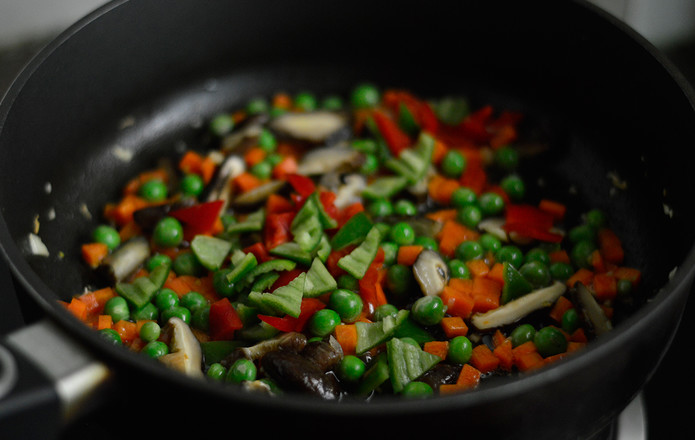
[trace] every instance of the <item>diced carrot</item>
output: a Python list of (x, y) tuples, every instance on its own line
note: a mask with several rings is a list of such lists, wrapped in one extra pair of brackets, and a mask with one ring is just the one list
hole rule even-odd
[(473, 348), (470, 360), (471, 365), (484, 374), (495, 370), (499, 365), (500, 361), (493, 353), (491, 349), (486, 344), (480, 344)]
[(272, 171), (272, 176), (276, 179), (283, 180), (289, 175), (297, 173), (298, 169), (298, 165), (297, 161), (294, 157), (290, 156), (286, 156), (276, 165), (275, 165)]
[(458, 316), (444, 316), (440, 322), (440, 324), (446, 336), (451, 339), (457, 336), (466, 336), (468, 332), (468, 327), (462, 317)]
[(142, 185), (147, 182), (153, 180), (159, 180), (166, 183), (169, 179), (168, 172), (165, 170), (160, 168), (160, 169), (149, 170), (142, 172), (138, 175), (129, 181), (125, 186), (123, 190), (123, 195), (130, 194), (136, 194), (139, 190)]
[(439, 140), (435, 140), (434, 144), (434, 148), (432, 154), (432, 163), (439, 164), (448, 151), (447, 145), (443, 142)]
[(452, 278), (447, 285), (467, 295), (472, 297), (473, 291), (473, 280), (465, 278)]
[(95, 269), (108, 254), (109, 250), (107, 245), (103, 243), (97, 242), (90, 243), (86, 243), (81, 246), (81, 251), (82, 257), (86, 264)]
[(287, 93), (279, 92), (274, 95), (272, 99), (272, 106), (276, 108), (283, 109), (288, 109), (292, 108), (293, 103), (292, 102), (292, 98)]
[(603, 273), (599, 273), (594, 275), (593, 282), (593, 287), (597, 300), (602, 301), (613, 299), (617, 294), (617, 282), (616, 278), (612, 275)]
[(515, 359), (523, 355), (530, 353), (537, 352), (537, 349), (533, 341), (528, 341), (513, 348), (513, 354)]
[(206, 156), (200, 165), (200, 171), (199, 173), (203, 180), (205, 184), (210, 183), (217, 167), (217, 165), (213, 158), (209, 156)]
[(120, 237), (121, 242), (125, 242), (132, 238), (141, 234), (142, 230), (141, 226), (133, 220), (129, 222), (124, 225), (122, 225), (118, 232)]
[(415, 263), (415, 261), (424, 248), (424, 246), (416, 245), (404, 245), (399, 247), (397, 255), (397, 263), (402, 265), (411, 266)]
[(137, 323), (125, 320), (120, 320), (113, 324), (113, 328), (120, 335), (121, 339), (124, 344), (130, 344), (138, 336)]
[(585, 332), (583, 328), (579, 328), (573, 332), (570, 336), (570, 342), (584, 343), (588, 342), (588, 339)]
[(442, 395), (448, 395), (457, 393), (464, 390), (464, 388), (456, 384), (441, 384), (439, 387), (439, 394)]
[(244, 161), (248, 167), (252, 167), (263, 161), (266, 158), (267, 154), (265, 150), (259, 147), (253, 147), (248, 149), (244, 156)]
[(465, 319), (471, 316), (475, 303), (473, 297), (469, 294), (463, 292), (451, 286), (445, 286), (440, 296), (444, 304), (447, 308), (447, 313), (453, 316), (457, 316)]
[(435, 355), (439, 357), (443, 360), (447, 357), (449, 345), (448, 341), (440, 341), (434, 340), (436, 341), (428, 341), (423, 344), (423, 350), (428, 353)]
[(586, 345), (586, 341), (570, 341), (568, 344), (567, 353), (571, 353), (581, 349), (585, 347)]
[(67, 307), (68, 311), (74, 315), (75, 317), (84, 322), (87, 318), (87, 308), (86, 304), (77, 297), (73, 297)]
[(568, 287), (573, 287), (578, 281), (586, 286), (591, 284), (593, 280), (594, 274), (591, 270), (584, 268), (579, 268), (574, 274), (567, 279), (566, 283)]
[(111, 315), (100, 315), (98, 316), (97, 325), (97, 330), (100, 330), (108, 328), (112, 328), (113, 324), (113, 320)]
[(543, 359), (543, 363), (546, 364), (550, 364), (565, 358), (567, 356), (567, 352), (563, 352), (565, 353), (561, 353), (549, 356)]
[(638, 285), (641, 279), (641, 271), (637, 269), (626, 267), (619, 267), (613, 270), (613, 275), (619, 280), (627, 280), (631, 282), (634, 288)]
[(199, 174), (201, 169), (203, 158), (200, 154), (194, 151), (190, 150), (183, 155), (178, 164), (179, 169), (186, 174)]
[(343, 351), (345, 355), (355, 354), (356, 350), (357, 338), (356, 326), (353, 324), (341, 324), (335, 327), (334, 331), (336, 339), (341, 346)]
[(589, 261), (595, 273), (605, 272), (607, 270), (607, 266), (602, 254), (599, 249), (595, 249), (591, 254), (589, 258)]
[(464, 364), (459, 374), (456, 384), (463, 389), (467, 389), (476, 387), (480, 380), (481, 376), (481, 372), (473, 366), (469, 364)]
[(624, 258), (624, 252), (621, 241), (612, 229), (602, 228), (597, 232), (598, 246), (605, 260), (611, 263), (618, 264), (618, 265), (622, 263)]
[(482, 312), (482, 313), (499, 307), (502, 287), (499, 283), (494, 280), (482, 277), (473, 278), (473, 291), (472, 295), (474, 300), (474, 304), (473, 313)]
[(497, 347), (504, 343), (504, 342), (509, 339), (504, 335), (500, 329), (496, 329), (496, 330), (493, 334), (492, 338), (493, 346)]
[(558, 221), (563, 219), (566, 213), (566, 206), (562, 203), (552, 200), (546, 199), (542, 199), (539, 203), (538, 207), (543, 211), (551, 214), (554, 220)]
[(504, 267), (502, 263), (497, 262), (493, 264), (490, 270), (486, 276), (490, 279), (494, 280), (503, 286), (504, 284)]
[(508, 145), (512, 142), (517, 139), (517, 130), (512, 124), (508, 124), (500, 127), (494, 133), (489, 143), (491, 148), (497, 149), (503, 146)]
[(112, 287), (106, 287), (104, 288), (82, 294), (79, 298), (84, 302), (87, 307), (87, 312), (90, 314), (98, 314), (102, 313), (103, 308), (107, 301), (117, 295)]
[(114, 221), (117, 225), (122, 227), (133, 220), (133, 213), (137, 210), (146, 207), (149, 203), (144, 199), (134, 194), (127, 194), (115, 205), (111, 207), (106, 211), (104, 213), (107, 218)]
[(249, 172), (244, 172), (233, 178), (233, 183), (237, 191), (241, 193), (244, 193), (256, 188), (262, 184), (262, 180), (257, 177)]
[(473, 191), (478, 195), (482, 193), (487, 184), (487, 175), (482, 165), (478, 163), (468, 160), (466, 168), (459, 181), (461, 185), (471, 189)]
[(565, 312), (570, 309), (574, 307), (571, 301), (567, 298), (563, 296), (560, 296), (551, 309), (549, 315), (555, 322), (560, 323)]
[(458, 211), (455, 209), (441, 209), (435, 211), (429, 212), (425, 215), (428, 219), (439, 222), (443, 223), (449, 220), (456, 220), (458, 216)]
[(526, 353), (520, 356), (515, 358), (515, 364), (518, 369), (523, 372), (532, 370), (533, 369), (541, 367), (544, 363), (543, 357), (537, 352), (532, 352), (530, 353)]
[(496, 344), (493, 354), (499, 361), (499, 367), (509, 372), (512, 369), (514, 361), (512, 350), (512, 343), (510, 339), (506, 338), (500, 343)]
[(490, 268), (486, 262), (482, 259), (472, 259), (465, 263), (469, 269), (473, 278), (486, 276), (489, 272)]
[(550, 263), (554, 263), (558, 262), (563, 263), (568, 263), (568, 265), (571, 261), (569, 255), (566, 250), (563, 249), (557, 250), (549, 252)]
[(444, 222), (442, 228), (436, 236), (439, 241), (439, 249), (442, 254), (448, 257), (453, 257), (456, 249), (461, 243), (467, 240), (477, 240), (479, 236), (478, 232), (468, 228), (455, 220), (449, 220)]
[(447, 178), (438, 174), (431, 178), (428, 184), (428, 193), (433, 200), (444, 205), (449, 204), (453, 192), (461, 186), (459, 182), (455, 179)]

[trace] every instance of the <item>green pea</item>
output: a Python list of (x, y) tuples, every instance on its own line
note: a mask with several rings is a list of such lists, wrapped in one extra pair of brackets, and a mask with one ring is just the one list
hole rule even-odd
[(139, 320), (156, 320), (159, 315), (159, 311), (155, 305), (151, 302), (146, 304), (141, 308), (131, 312), (131, 319), (138, 321)]
[(364, 153), (364, 161), (360, 168), (361, 173), (365, 175), (371, 175), (377, 172), (379, 168), (379, 161), (377, 156), (371, 153)]
[(266, 157), (265, 161), (269, 163), (270, 165), (274, 167), (283, 161), (285, 157), (283, 155), (275, 153), (271, 153), (266, 156)]
[(99, 336), (103, 338), (109, 343), (116, 345), (122, 345), (122, 340), (118, 332), (111, 328), (105, 328), (98, 331)]
[(435, 325), (439, 323), (444, 316), (446, 309), (442, 300), (439, 296), (424, 296), (416, 300), (411, 309), (412, 316), (415, 321), (426, 326)]
[(272, 173), (273, 167), (269, 162), (265, 161), (260, 161), (262, 162), (257, 163), (251, 167), (250, 172), (259, 179), (264, 180), (270, 178)]
[(197, 174), (190, 173), (185, 175), (181, 180), (180, 185), (180, 189), (182, 193), (186, 196), (197, 197), (203, 192), (205, 184), (201, 176)]
[(157, 223), (153, 232), (153, 239), (156, 244), (163, 247), (177, 247), (183, 240), (183, 228), (180, 222), (176, 219), (172, 217), (165, 217)]
[(596, 248), (596, 245), (592, 241), (586, 240), (580, 240), (574, 245), (570, 251), (570, 257), (572, 261), (577, 267), (582, 268), (588, 268), (590, 264), (589, 260), (591, 255)]
[(158, 339), (161, 333), (161, 328), (157, 322), (151, 321), (147, 321), (142, 325), (140, 330), (139, 335), (142, 340), (146, 342), (150, 342), (154, 341)]
[(323, 98), (321, 102), (321, 108), (328, 110), (339, 110), (343, 108), (344, 104), (343, 99), (339, 96), (335, 95), (331, 95)]
[(380, 246), (384, 252), (384, 262), (386, 265), (390, 265), (396, 262), (399, 247), (396, 243), (388, 241), (383, 241)]
[(413, 243), (416, 235), (414, 230), (412, 226), (405, 222), (397, 222), (391, 229), (389, 233), (390, 239), (392, 241), (400, 246), (409, 245)]
[(540, 355), (546, 357), (558, 354), (563, 353), (567, 350), (568, 342), (564, 334), (558, 329), (551, 326), (541, 328), (536, 333), (533, 340)]
[(193, 252), (182, 252), (175, 257), (172, 264), (172, 268), (177, 275), (184, 275), (201, 276), (206, 273), (205, 267), (201, 264), (196, 256)]
[(483, 213), (480, 207), (476, 205), (467, 205), (457, 210), (457, 218), (459, 222), (466, 226), (470, 228), (476, 228), (478, 224), (479, 224), (483, 217)]
[(388, 291), (398, 297), (402, 297), (408, 293), (414, 285), (415, 280), (411, 267), (401, 264), (393, 264), (387, 269), (385, 281)]
[(234, 282), (230, 282), (227, 276), (233, 269), (227, 268), (223, 268), (214, 272), (212, 281), (214, 290), (220, 295), (226, 297), (231, 297), (237, 293), (236, 286)]
[(394, 211), (393, 206), (389, 200), (383, 199), (378, 199), (373, 201), (368, 205), (368, 209), (370, 214), (375, 217), (382, 217), (391, 215)]
[(471, 240), (467, 240), (459, 244), (455, 251), (456, 258), (465, 262), (476, 259), (480, 259), (484, 258), (485, 252), (484, 247), (477, 241)]
[(434, 251), (438, 251), (439, 247), (438, 243), (434, 238), (426, 236), (417, 236), (412, 244), (421, 246), (425, 249), (433, 250)]
[(499, 262), (508, 262), (513, 266), (518, 269), (523, 264), (524, 260), (524, 255), (520, 248), (514, 245), (504, 245), (497, 251), (495, 255), (495, 259)]
[(500, 185), (504, 192), (508, 195), (511, 200), (517, 201), (521, 200), (525, 196), (526, 190), (525, 183), (519, 176), (515, 175), (509, 175), (501, 180)]
[(146, 265), (146, 269), (150, 272), (159, 266), (164, 265), (171, 267), (172, 265), (172, 260), (168, 255), (162, 254), (157, 253), (148, 259)]
[(320, 310), (313, 314), (309, 321), (308, 325), (310, 332), (314, 335), (322, 337), (329, 335), (341, 321), (340, 315), (334, 310), (325, 307), (324, 309)]
[(270, 105), (267, 99), (263, 97), (254, 97), (247, 102), (246, 108), (246, 112), (251, 115), (261, 114), (269, 111)]
[(537, 261), (549, 267), (551, 263), (550, 257), (547, 251), (539, 247), (537, 247), (529, 250), (526, 254), (524, 258), (525, 263), (533, 261)]
[(191, 291), (183, 295), (180, 299), (180, 305), (188, 309), (192, 312), (196, 311), (195, 310), (208, 304), (207, 299), (201, 294), (195, 291)]
[(353, 89), (350, 100), (353, 107), (358, 108), (370, 108), (375, 106), (379, 103), (381, 98), (379, 90), (375, 85), (367, 83), (359, 85)]
[(130, 313), (128, 305), (125, 299), (119, 296), (116, 296), (111, 298), (105, 303), (104, 308), (104, 313), (111, 316), (114, 322), (122, 320), (126, 320), (130, 318)]
[(536, 333), (535, 329), (532, 325), (527, 323), (528, 324), (522, 324), (518, 326), (511, 332), (510, 337), (513, 347), (516, 347), (530, 341), (533, 341)]
[(555, 262), (550, 264), (549, 268), (552, 278), (556, 280), (565, 280), (569, 278), (574, 273), (574, 269), (571, 264), (563, 262)]
[(417, 214), (417, 208), (414, 203), (406, 199), (402, 199), (397, 201), (394, 205), (394, 212), (399, 215), (408, 216), (413, 216)]
[(234, 362), (230, 367), (225, 377), (225, 381), (229, 383), (241, 383), (245, 381), (252, 381), (256, 379), (257, 373), (257, 368), (253, 361), (243, 358), (241, 358)]
[(350, 290), (343, 289), (339, 289), (332, 292), (329, 298), (328, 307), (337, 312), (343, 322), (352, 322), (359, 318), (363, 308), (363, 302), (360, 296), (356, 293)]
[(602, 210), (598, 209), (593, 209), (586, 213), (586, 223), (592, 227), (597, 230), (605, 226), (606, 224), (606, 215)]
[(316, 97), (312, 93), (306, 92), (299, 92), (295, 97), (294, 103), (296, 107), (304, 111), (313, 111), (318, 107), (318, 103)]
[(260, 133), (257, 140), (258, 146), (265, 151), (270, 153), (275, 151), (277, 147), (277, 140), (274, 134), (268, 129), (263, 128)]
[(581, 241), (585, 241), (594, 242), (596, 237), (596, 229), (592, 226), (588, 224), (582, 224), (576, 226), (572, 228), (568, 231), (568, 237), (571, 242), (576, 244)]
[(166, 323), (172, 318), (179, 318), (188, 325), (191, 321), (191, 311), (184, 307), (180, 306), (174, 306), (162, 311), (160, 317), (161, 322)]
[(569, 334), (574, 333), (579, 327), (579, 316), (575, 308), (569, 309), (563, 314), (561, 324), (562, 329)]
[(223, 136), (231, 132), (235, 124), (231, 114), (226, 113), (222, 113), (217, 115), (210, 121), (209, 128), (211, 132), (217, 136)]
[(434, 391), (430, 385), (424, 382), (418, 381), (412, 381), (406, 384), (400, 394), (409, 398), (423, 398), (431, 396), (434, 394)]
[(210, 305), (204, 305), (194, 310), (191, 314), (191, 326), (199, 330), (207, 332), (209, 329), (209, 321)]
[(511, 147), (507, 146), (499, 147), (495, 152), (494, 157), (494, 161), (497, 165), (506, 170), (514, 170), (518, 166), (519, 160), (519, 155), (517, 151)]
[(227, 373), (227, 369), (220, 363), (212, 363), (206, 372), (206, 377), (216, 381), (223, 381)]
[(465, 336), (456, 336), (450, 340), (447, 355), (447, 359), (452, 362), (460, 364), (464, 364), (468, 362), (472, 354), (473, 345), (469, 339)]
[(105, 225), (100, 225), (95, 228), (92, 235), (93, 240), (100, 243), (105, 244), (109, 250), (114, 250), (120, 245), (121, 241), (120, 236), (117, 230), (111, 226)]
[(494, 235), (490, 233), (483, 233), (478, 240), (482, 246), (484, 250), (489, 252), (496, 253), (502, 247), (502, 243), (500, 239)]
[(455, 278), (470, 279), (471, 275), (469, 267), (465, 263), (459, 259), (452, 259), (447, 263), (450, 271), (450, 277)]
[(366, 367), (365, 363), (358, 357), (353, 355), (347, 355), (342, 358), (338, 366), (338, 376), (346, 382), (355, 383), (360, 380), (364, 373), (365, 373)]
[(465, 206), (476, 204), (477, 200), (477, 196), (475, 192), (471, 189), (467, 187), (459, 187), (453, 191), (451, 197), (450, 202), (454, 207), (458, 208), (462, 208)]
[(550, 284), (551, 280), (551, 275), (548, 266), (539, 261), (532, 261), (523, 264), (519, 269), (520, 274), (536, 288), (544, 287)]
[(460, 177), (464, 171), (467, 165), (465, 156), (458, 151), (454, 150), (449, 150), (442, 159), (441, 164), (441, 169), (444, 175), (449, 177), (456, 178)]
[(166, 184), (162, 181), (158, 179), (152, 179), (142, 184), (139, 189), (139, 195), (145, 200), (153, 202), (157, 202), (165, 200), (167, 196), (168, 190)]
[(179, 305), (179, 298), (175, 291), (168, 288), (161, 288), (155, 295), (154, 299), (154, 303), (159, 310), (162, 311)]
[(499, 214), (504, 210), (505, 204), (504, 200), (501, 195), (494, 192), (487, 192), (480, 195), (478, 203), (483, 216), (493, 216)]
[(398, 313), (398, 309), (395, 305), (387, 303), (379, 306), (374, 310), (372, 318), (376, 321), (381, 321), (387, 316), (394, 316)]
[(141, 350), (142, 353), (154, 359), (156, 359), (169, 353), (169, 349), (166, 343), (159, 341), (155, 340), (147, 343)]
[(350, 291), (355, 291), (359, 290), (359, 280), (353, 276), (349, 274), (341, 274), (336, 281), (337, 281), (338, 288), (343, 289), (352, 290)]

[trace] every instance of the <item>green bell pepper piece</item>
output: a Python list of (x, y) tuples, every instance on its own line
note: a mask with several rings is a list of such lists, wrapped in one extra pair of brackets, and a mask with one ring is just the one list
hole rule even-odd
[(348, 246), (362, 242), (374, 224), (363, 210), (355, 214), (349, 219), (345, 223), (335, 234), (331, 240), (330, 244), (333, 250), (340, 250)]
[(339, 259), (337, 265), (354, 277), (359, 279), (363, 277), (372, 261), (373, 261), (379, 249), (382, 237), (381, 229), (377, 226), (372, 226), (368, 234), (359, 246), (354, 249), (348, 254)]
[(503, 274), (504, 284), (503, 286), (500, 300), (502, 305), (529, 293), (533, 290), (532, 284), (524, 278), (522, 274), (511, 264), (508, 262), (503, 262)]
[(441, 361), (440, 357), (424, 351), (418, 346), (403, 341), (397, 338), (393, 338), (386, 343), (389, 370), (389, 374), (394, 392), (397, 393), (401, 392), (408, 383), (416, 379)]

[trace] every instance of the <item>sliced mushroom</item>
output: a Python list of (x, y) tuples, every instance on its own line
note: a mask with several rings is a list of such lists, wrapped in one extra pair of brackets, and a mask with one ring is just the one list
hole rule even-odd
[(437, 295), (442, 292), (449, 280), (449, 270), (447, 265), (438, 253), (428, 249), (422, 250), (413, 265), (413, 274), (421, 288), (424, 295), (429, 296)]
[(321, 370), (326, 371), (334, 367), (343, 357), (342, 349), (335, 347), (328, 342), (320, 340), (322, 341), (313, 341), (308, 343), (301, 353), (304, 357), (308, 359), (318, 366)]
[(192, 377), (201, 378), (205, 376), (202, 372), (202, 351), (199, 342), (187, 324), (179, 318), (173, 317), (167, 323), (165, 330), (171, 334), (170, 345), (170, 353), (159, 357), (159, 360), (169, 367), (181, 372)]
[(576, 293), (576, 297), (582, 309), (584, 316), (591, 326), (597, 337), (611, 330), (612, 328), (612, 324), (595, 298), (589, 289), (581, 283), (577, 283), (574, 287)]
[(501, 217), (490, 217), (480, 221), (478, 224), (478, 228), (482, 231), (490, 234), (494, 236), (500, 240), (504, 242), (509, 242), (509, 237), (503, 226), (505, 222), (505, 219)]
[(335, 206), (340, 209), (344, 208), (355, 202), (360, 201), (362, 192), (367, 185), (367, 182), (365, 177), (359, 174), (349, 174), (344, 177), (344, 181), (345, 183), (336, 190), (336, 198), (334, 202)]
[(263, 371), (284, 390), (306, 394), (316, 395), (328, 400), (337, 400), (340, 396), (340, 386), (334, 374), (324, 372), (317, 364), (298, 353), (286, 350), (277, 350), (266, 354), (260, 360)]
[(298, 165), (298, 173), (306, 175), (322, 175), (328, 173), (341, 173), (354, 172), (361, 166), (364, 161), (364, 155), (360, 152), (352, 148), (346, 144), (342, 143), (337, 145), (323, 148), (313, 149), (303, 156)]
[(534, 311), (552, 305), (566, 290), (566, 285), (561, 282), (557, 281), (547, 287), (536, 290), (503, 305), (497, 308), (484, 313), (476, 313), (471, 318), (471, 323), (478, 329), (482, 330), (500, 327), (506, 325), (513, 323), (524, 317)]
[(250, 142), (255, 142), (256, 138), (260, 135), (265, 125), (269, 121), (269, 116), (265, 114), (259, 114), (247, 120), (229, 134), (223, 138), (221, 143), (222, 149), (226, 153), (242, 149), (242, 146)]
[(146, 260), (150, 255), (150, 247), (146, 238), (139, 236), (127, 241), (112, 253), (107, 255), (96, 270), (99, 276), (112, 283), (117, 283), (125, 280), (139, 268)]
[(205, 198), (208, 201), (223, 200), (226, 204), (221, 208), (223, 213), (232, 197), (233, 188), (231, 184), (232, 179), (243, 173), (247, 168), (242, 158), (236, 155), (228, 155), (218, 168), (212, 184), (209, 189)]
[(253, 346), (240, 348), (239, 351), (245, 357), (250, 360), (256, 360), (261, 358), (268, 353), (274, 351), (281, 349), (300, 352), (306, 345), (307, 339), (304, 334), (296, 332), (288, 332), (274, 338), (262, 341)]
[(251, 206), (266, 201), (271, 194), (274, 194), (281, 190), (287, 182), (283, 180), (274, 180), (261, 185), (240, 195), (233, 200), (233, 205), (238, 206)]
[(317, 111), (313, 112), (289, 112), (277, 117), (270, 123), (270, 127), (279, 134), (293, 138), (297, 140), (318, 143), (330, 144), (332, 139), (336, 139), (349, 128), (347, 116), (341, 113), (326, 111)]

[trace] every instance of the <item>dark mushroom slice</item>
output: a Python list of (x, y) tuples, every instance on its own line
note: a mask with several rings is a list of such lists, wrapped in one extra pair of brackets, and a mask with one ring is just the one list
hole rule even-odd
[(298, 173), (305, 175), (324, 175), (328, 173), (347, 173), (357, 171), (364, 162), (364, 155), (360, 152), (352, 148), (344, 142), (333, 146), (314, 149), (306, 153), (301, 159), (298, 165)]
[(331, 373), (324, 372), (316, 363), (296, 352), (285, 350), (277, 350), (266, 354), (260, 361), (263, 371), (284, 390), (317, 396), (327, 400), (336, 400), (340, 397), (341, 391), (337, 378)]
[(121, 282), (125, 280), (138, 269), (142, 266), (150, 255), (150, 248), (148, 240), (141, 236), (139, 236), (129, 240), (123, 244), (112, 253), (107, 256), (96, 269), (97, 275), (101, 277), (112, 285)]
[(169, 339), (170, 353), (159, 357), (158, 360), (171, 368), (181, 372), (191, 377), (201, 378), (204, 377), (202, 370), (202, 351), (199, 342), (188, 325), (181, 318), (171, 317), (164, 328), (164, 332), (169, 334)]
[(438, 253), (428, 249), (424, 249), (419, 255), (413, 265), (413, 274), (420, 287), (423, 294), (427, 296), (432, 296), (439, 295), (448, 283), (449, 279), (449, 268)]
[(274, 338), (262, 341), (250, 347), (242, 347), (235, 350), (221, 362), (224, 366), (229, 367), (237, 360), (242, 357), (251, 360), (258, 360), (268, 353), (281, 349), (289, 351), (301, 352), (307, 344), (307, 339), (304, 334), (297, 332), (290, 332), (284, 333)]
[(442, 384), (454, 384), (458, 378), (461, 368), (461, 366), (447, 363), (439, 363), (430, 369), (417, 379), (417, 381), (423, 382), (429, 385), (433, 390), (437, 391)]
[(314, 112), (289, 112), (279, 116), (272, 120), (269, 125), (271, 129), (281, 136), (287, 137), (295, 140), (318, 144), (325, 144), (329, 145), (347, 137), (350, 130), (347, 116), (343, 113), (327, 111), (316, 111)]
[(273, 194), (277, 193), (285, 187), (287, 181), (281, 180), (273, 180), (241, 194), (233, 200), (232, 204), (237, 207), (250, 207), (264, 202)]
[(343, 356), (342, 350), (337, 349), (336, 347), (325, 341), (312, 341), (307, 343), (306, 347), (302, 350), (301, 354), (306, 358), (315, 364), (323, 371), (327, 371), (331, 369), (339, 363)]
[(224, 159), (214, 175), (212, 182), (206, 190), (203, 199), (209, 202), (214, 201), (221, 200), (225, 202), (220, 212), (225, 211), (233, 196), (233, 187), (231, 181), (246, 170), (246, 166), (242, 158), (236, 155), (229, 155)]
[(245, 120), (229, 134), (224, 137), (221, 142), (221, 150), (225, 153), (236, 152), (238, 153), (242, 151), (247, 147), (255, 143), (270, 118), (268, 114), (259, 114)]

